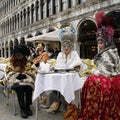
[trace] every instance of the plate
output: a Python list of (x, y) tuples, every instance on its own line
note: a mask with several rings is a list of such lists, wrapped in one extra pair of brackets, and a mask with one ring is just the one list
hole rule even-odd
[(71, 72), (75, 71), (75, 69), (55, 69), (55, 72)]
[(53, 71), (46, 72), (44, 71), (37, 71), (37, 73), (44, 74), (52, 74), (56, 72)]

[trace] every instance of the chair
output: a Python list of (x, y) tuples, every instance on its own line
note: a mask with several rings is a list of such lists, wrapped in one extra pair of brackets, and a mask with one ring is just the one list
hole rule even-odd
[[(16, 116), (17, 115), (16, 110), (15, 98), (16, 92), (14, 89), (10, 88), (9, 91), (9, 93), (10, 91), (12, 96), (11, 99), (12, 103), (13, 115)], [(9, 99), (9, 95), (8, 98), (6, 99)], [(8, 103), (7, 104), (8, 106)]]
[(9, 97), (10, 93), (12, 97), (11, 98), (12, 105), (13, 115), (16, 116), (16, 109), (15, 98), (16, 92), (13, 88), (12, 90), (12, 87), (8, 89), (6, 85), (4, 83), (3, 85), (3, 80), (0, 80), (0, 84), (2, 87), (2, 91), (4, 92), (2, 92), (5, 97), (6, 105), (9, 105), (9, 101), (10, 95)]
[[(12, 89), (12, 87), (8, 89), (6, 84), (7, 83), (3, 81), (6, 79), (7, 79), (5, 70), (7, 65), (6, 63), (2, 63), (4, 64), (0, 64), (0, 85), (2, 88), (2, 92), (4, 97), (5, 95), (5, 99), (6, 105), (9, 105), (9, 96), (10, 92), (12, 96), (11, 98), (13, 98), (11, 100), (13, 112), (14, 116), (16, 116), (16, 110), (15, 99), (15, 95), (16, 93), (14, 89)], [(9, 61), (9, 60), (10, 59), (6, 60)], [(5, 61), (5, 60), (4, 59), (4, 61)]]

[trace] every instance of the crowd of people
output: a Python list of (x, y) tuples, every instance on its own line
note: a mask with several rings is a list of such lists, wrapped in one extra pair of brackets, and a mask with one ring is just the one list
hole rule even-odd
[[(96, 14), (96, 23), (98, 28), (97, 32), (96, 37), (98, 48), (98, 54), (94, 58), (94, 63), (97, 67), (88, 72), (92, 75), (87, 76), (87, 77), (82, 88), (81, 95), (81, 107), (78, 111), (78, 114), (71, 119), (72, 113), (65, 119), (71, 120), (120, 120), (120, 60), (117, 49), (113, 41), (114, 30), (111, 24), (111, 18), (107, 17), (103, 11), (101, 11)], [(27, 46), (22, 44), (15, 46), (13, 50), (13, 53), (10, 59), (10, 64), (7, 65), (6, 70), (6, 77), (5, 82), (7, 86), (12, 89), (16, 90), (17, 95), (20, 108), (21, 118), (27, 118), (33, 114), (30, 107), (32, 104), (32, 95), (34, 88), (34, 84), (37, 71), (43, 61), (45, 64), (51, 57), (45, 49), (45, 44), (40, 42), (35, 50), (31, 49)], [(87, 68), (78, 54), (74, 49), (74, 45), (75, 37), (71, 31), (67, 31), (62, 34), (61, 39), (61, 48), (62, 46), (61, 52), (56, 49), (56, 52), (53, 53), (56, 57), (56, 62), (55, 69), (73, 69), (79, 72), (82, 67), (87, 74)], [(49, 105), (47, 110), (49, 113), (54, 112), (59, 110), (61, 103), (64, 107), (64, 112), (69, 110), (67, 108), (68, 104), (60, 93), (60, 92), (54, 90), (46, 97), (49, 98)], [(45, 97), (40, 96), (40, 100)], [(37, 51), (38, 55), (34, 52)]]

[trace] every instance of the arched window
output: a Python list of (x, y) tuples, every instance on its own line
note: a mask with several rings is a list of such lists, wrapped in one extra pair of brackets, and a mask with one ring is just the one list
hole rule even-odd
[(53, 1), (53, 14), (56, 14), (58, 11), (58, 1), (54, 0)]
[(22, 37), (20, 39), (20, 44), (25, 44), (25, 39), (26, 38)]
[(15, 21), (14, 26), (15, 31), (16, 30), (17, 22), (17, 16), (15, 14), (15, 18), (14, 23)]
[(72, 0), (68, 0), (68, 8), (71, 8), (72, 6)]
[(25, 27), (26, 25), (26, 9), (24, 9), (23, 13), (24, 25)]
[(66, 0), (60, 0), (60, 11), (62, 11), (66, 9)]
[(49, 0), (47, 0), (47, 16), (48, 18), (51, 14), (51, 3), (50, 5), (51, 1)]
[(14, 40), (14, 45), (18, 45), (19, 43), (18, 44), (18, 39), (16, 37)]
[(32, 4), (31, 7), (31, 23), (35, 22), (34, 21), (34, 4)]
[(12, 21), (10, 17), (10, 33), (12, 30)]
[(20, 17), (20, 25), (21, 29), (23, 25), (22, 21), (23, 19), (22, 11), (21, 10)]
[(14, 15), (12, 18), (12, 31), (14, 31)]
[(41, 1), (40, 6), (41, 19), (43, 19), (43, 14), (44, 10), (43, 12), (44, 6), (44, 1)]
[(46, 33), (50, 33), (49, 32), (55, 31), (55, 28), (51, 27), (48, 29), (47, 29)]
[(35, 33), (35, 36), (42, 35), (42, 32), (38, 31)]
[(113, 39), (115, 44), (118, 49), (118, 53), (120, 56), (120, 46), (119, 48), (120, 44), (120, 10), (115, 10), (113, 11), (112, 11), (108, 13), (107, 12), (107, 16), (109, 16), (113, 18), (113, 23), (114, 31), (115, 31)]
[(8, 34), (10, 29), (9, 19), (8, 20)]
[(91, 20), (86, 20), (82, 22), (79, 27), (77, 37), (79, 38), (77, 38), (80, 44), (80, 57), (83, 58), (93, 59), (94, 55), (95, 56), (97, 52), (97, 45), (96, 38), (96, 34), (95, 34), (97, 30), (96, 24)]
[(10, 40), (10, 55), (12, 55), (13, 49), (13, 42), (14, 41)]
[(39, 19), (39, 1), (36, 1), (36, 8), (35, 6), (36, 12), (36, 21), (40, 20)]
[(31, 24), (30, 23), (30, 7), (28, 7), (27, 10), (27, 25)]
[(17, 27), (19, 30), (20, 24), (19, 14), (18, 12), (17, 19)]
[(27, 36), (27, 38), (29, 38), (33, 37), (32, 34), (29, 33)]

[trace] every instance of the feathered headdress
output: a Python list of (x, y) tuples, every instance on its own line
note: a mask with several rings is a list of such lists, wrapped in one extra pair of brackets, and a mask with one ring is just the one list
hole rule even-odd
[(97, 35), (96, 33), (97, 40), (102, 40), (107, 44), (105, 45), (109, 45), (112, 44), (113, 40), (114, 31), (113, 26), (113, 21), (112, 17), (110, 17), (106, 16), (106, 15), (104, 11), (100, 11), (95, 14), (95, 19), (97, 27), (98, 31), (97, 29)]
[(30, 51), (27, 45), (21, 44), (19, 45), (14, 46), (13, 53), (13, 55), (16, 55), (21, 54), (25, 56), (29, 56), (30, 55)]
[(67, 26), (61, 29), (59, 33), (59, 38), (61, 42), (61, 44), (63, 47), (67, 45), (69, 45), (72, 49), (74, 45), (74, 43), (75, 39), (76, 41), (75, 34), (75, 30), (73, 26), (71, 25), (69, 26)]

